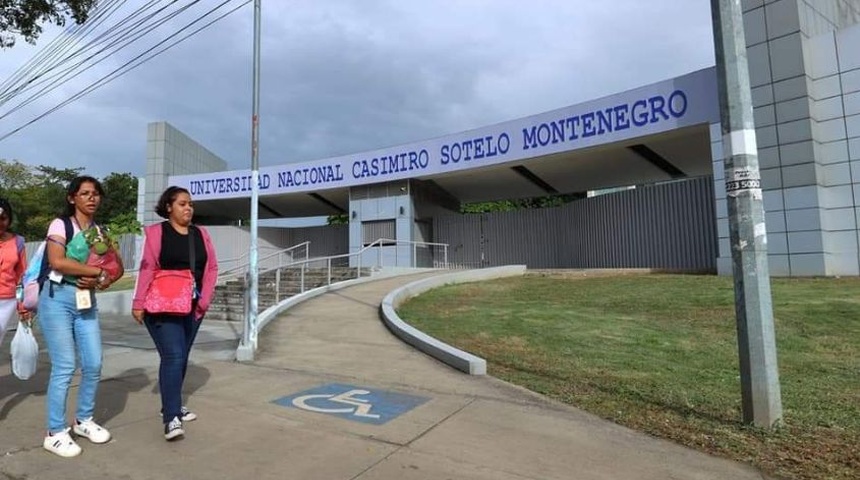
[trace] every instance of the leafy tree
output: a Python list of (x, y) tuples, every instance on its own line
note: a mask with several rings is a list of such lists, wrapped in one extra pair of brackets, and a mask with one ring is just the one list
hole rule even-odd
[(15, 45), (16, 36), (22, 36), (28, 43), (35, 44), (36, 40), (42, 32), (42, 23), (56, 24), (63, 27), (69, 17), (79, 24), (85, 22), (98, 0), (0, 0), (0, 48), (8, 48)]
[(36, 168), (45, 184), (55, 184), (63, 186), (65, 192), (65, 186), (74, 179), (74, 178), (83, 174), (84, 168), (82, 167), (70, 168), (63, 168), (61, 169), (44, 165), (41, 165)]
[(461, 212), (465, 214), (472, 213), (483, 213), (513, 211), (523, 209), (529, 209), (555, 207), (565, 204), (578, 199), (584, 198), (585, 194), (558, 194), (547, 196), (522, 199), (472, 203), (462, 205)]
[(349, 219), (348, 215), (344, 213), (344, 214), (329, 215), (327, 218), (327, 225), (341, 225), (349, 223)]
[[(7, 161), (0, 158), (0, 195), (9, 199), (15, 211), (15, 219), (13, 230), (31, 240), (43, 239), (49, 223), (65, 210), (67, 184), (75, 177), (84, 173), (82, 168), (58, 168), (42, 165), (34, 168), (17, 161)], [(102, 180), (106, 195), (97, 220), (111, 229), (114, 234), (139, 233), (141, 228), (136, 215), (137, 179), (129, 173), (112, 173)]]
[(135, 211), (121, 213), (110, 218), (110, 220), (105, 224), (110, 232), (115, 236), (119, 236), (125, 234), (138, 234), (142, 232), (142, 224), (137, 219), (137, 215)]
[(105, 195), (99, 208), (97, 217), (97, 221), (103, 223), (107, 223), (116, 217), (125, 213), (133, 213), (133, 218), (137, 218), (135, 214), (137, 205), (138, 183), (138, 179), (130, 173), (114, 173), (108, 175), (102, 179), (102, 185), (105, 191)]
[(7, 191), (15, 187), (27, 186), (32, 184), (34, 178), (33, 174), (28, 166), (16, 160), (10, 163), (0, 159), (0, 191)]

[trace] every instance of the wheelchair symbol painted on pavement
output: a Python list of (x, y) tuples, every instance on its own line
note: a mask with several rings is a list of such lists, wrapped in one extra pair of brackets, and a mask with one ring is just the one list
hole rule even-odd
[[(373, 406), (365, 399), (353, 398), (353, 395), (366, 395), (371, 393), (369, 390), (355, 389), (337, 395), (325, 394), (313, 394), (297, 397), (292, 400), (293, 406), (306, 410), (321, 413), (350, 413), (358, 417), (379, 418), (379, 415), (369, 413)], [(307, 402), (312, 399), (327, 399), (328, 402), (350, 405), (348, 408), (326, 408), (311, 406)]]
[(340, 384), (329, 384), (277, 399), (272, 402), (285, 407), (295, 408), (311, 412), (339, 416), (343, 418), (364, 423), (383, 424), (426, 402), (429, 398), (369, 388)]

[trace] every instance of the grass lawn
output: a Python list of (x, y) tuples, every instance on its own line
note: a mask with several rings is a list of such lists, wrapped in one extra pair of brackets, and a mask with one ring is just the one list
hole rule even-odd
[(133, 289), (136, 281), (136, 276), (131, 276), (127, 275), (117, 280), (114, 284), (113, 283), (107, 291), (112, 292), (124, 290), (128, 290)]
[(732, 279), (727, 277), (683, 275), (629, 275), (611, 277), (557, 278), (533, 276), (438, 288), (409, 301), (398, 312), (404, 320), (433, 336), (486, 359), (490, 374), (627, 426), (707, 452), (753, 464), (769, 474), (792, 479), (860, 479), (860, 278), (772, 279), (772, 285), (779, 368), (784, 414), (782, 427), (768, 433), (742, 424), (736, 328)]

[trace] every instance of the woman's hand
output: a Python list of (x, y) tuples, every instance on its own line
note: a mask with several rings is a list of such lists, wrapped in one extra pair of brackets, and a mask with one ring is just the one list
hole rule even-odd
[(30, 312), (26, 310), (18, 310), (19, 320), (29, 325), (32, 319), (32, 316)]
[(142, 325), (143, 323), (143, 318), (144, 312), (145, 311), (137, 309), (139, 310), (132, 310), (132, 315), (134, 319), (137, 323)]
[(97, 277), (79, 277), (76, 283), (76, 287), (83, 289), (88, 289), (87, 290), (96, 288), (99, 285)]

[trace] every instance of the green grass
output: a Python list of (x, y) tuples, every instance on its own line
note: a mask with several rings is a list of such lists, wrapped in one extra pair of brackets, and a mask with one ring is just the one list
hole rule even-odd
[(124, 276), (111, 285), (107, 291), (113, 292), (117, 291), (134, 289), (135, 284), (136, 276)]
[(773, 303), (784, 416), (782, 426), (770, 432), (742, 425), (734, 298), (731, 278), (710, 276), (644, 275), (566, 279), (534, 276), (439, 288), (409, 301), (398, 312), (412, 325), (446, 342), (487, 359), (490, 374), (628, 426), (705, 451), (756, 465), (769, 474), (798, 479), (860, 479), (860, 279), (772, 279)]

